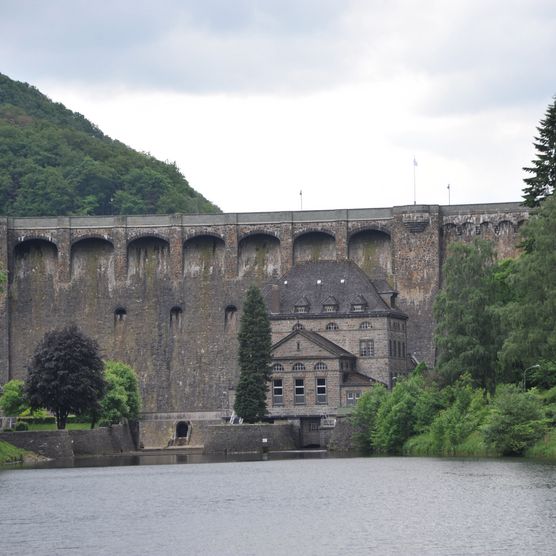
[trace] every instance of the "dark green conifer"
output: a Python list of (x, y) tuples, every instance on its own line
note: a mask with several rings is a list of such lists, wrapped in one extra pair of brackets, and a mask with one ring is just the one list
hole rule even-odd
[(536, 159), (532, 162), (532, 166), (523, 168), (523, 170), (532, 176), (524, 179), (527, 186), (523, 189), (524, 197), (524, 205), (531, 207), (539, 206), (542, 200), (553, 193), (556, 185), (556, 96), (553, 103), (549, 105), (544, 119), (537, 128), (539, 136), (535, 138)]
[(271, 330), (265, 304), (260, 291), (256, 286), (251, 286), (247, 292), (240, 324), (239, 339), (239, 364), (241, 372), (234, 408), (235, 412), (248, 423), (253, 423), (262, 419), (266, 413), (266, 402), (267, 384), (270, 379), (271, 349)]

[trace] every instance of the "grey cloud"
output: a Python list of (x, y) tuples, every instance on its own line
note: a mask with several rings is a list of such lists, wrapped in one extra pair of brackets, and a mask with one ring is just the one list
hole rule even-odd
[(286, 0), (265, 2), (213, 0), (203, 1), (168, 1), (155, 5), (151, 2), (115, 2), (106, 5), (89, 2), (24, 2), (7, 5), (0, 23), (0, 55), (3, 61), (3, 71), (9, 74), (36, 76), (86, 84), (100, 81), (131, 86), (201, 92), (287, 90), (303, 90), (343, 79), (350, 66), (338, 43), (343, 12), (350, 3), (341, 3), (330, 0)]
[(401, 0), (168, 0), (157, 3), (141, 0), (94, 3), (89, 0), (29, 1), (9, 2), (1, 0), (2, 14), (0, 21), (0, 71), (27, 81), (52, 80), (90, 86), (162, 89), (199, 93), (294, 93), (327, 89), (344, 84), (379, 81), (402, 75), (430, 80), (434, 87), (419, 107), (425, 113), (460, 113), (480, 111), (502, 103), (508, 105), (550, 97), (556, 89), (553, 60), (556, 49), (556, 3), (552, 0), (468, 0), (446, 2)]

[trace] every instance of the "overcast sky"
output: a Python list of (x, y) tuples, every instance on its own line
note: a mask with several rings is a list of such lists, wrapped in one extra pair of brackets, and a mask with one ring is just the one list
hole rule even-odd
[(162, 159), (176, 162), (192, 186), (227, 212), (298, 210), (303, 190), (303, 209), (375, 207), (414, 203), (414, 168), (417, 204), (448, 204), (448, 183), (453, 203), (520, 201), (524, 166), (532, 161), (534, 131), (556, 91), (556, 2), (552, 0), (221, 0), (110, 0), (0, 0), (0, 73), (34, 85), (50, 97), (83, 114), (111, 136)]

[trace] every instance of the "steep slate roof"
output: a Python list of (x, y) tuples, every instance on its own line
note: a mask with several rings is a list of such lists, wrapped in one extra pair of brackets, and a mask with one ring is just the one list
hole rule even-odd
[[(364, 272), (352, 261), (345, 261), (332, 261), (304, 262), (296, 264), (287, 274), (265, 287), (263, 293), (267, 300), (267, 306), (271, 307), (271, 290), (273, 285), (279, 289), (279, 313), (274, 312), (272, 317), (290, 315), (294, 314), (294, 306), (299, 304), (299, 300), (305, 298), (308, 302), (310, 307), (309, 312), (304, 314), (304, 319), (308, 315), (324, 315), (323, 305), (328, 304), (329, 298), (335, 298), (339, 310), (334, 314), (354, 314), (351, 310), (351, 304), (361, 302), (352, 300), (362, 297), (367, 304), (366, 311), (405, 316), (400, 310), (390, 308), (381, 297), (374, 284)], [(382, 281), (380, 288), (384, 289), (386, 282)]]
[(354, 358), (354, 355), (328, 339), (317, 333), (303, 329), (299, 330), (295, 330), (274, 344), (271, 349), (271, 352), (280, 346), (289, 341), (296, 336), (299, 335), (307, 339), (313, 343), (337, 357), (345, 357)]

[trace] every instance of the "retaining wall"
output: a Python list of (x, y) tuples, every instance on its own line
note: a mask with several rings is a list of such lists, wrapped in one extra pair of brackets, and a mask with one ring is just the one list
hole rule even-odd
[(205, 436), (204, 453), (226, 453), (259, 452), (265, 449), (272, 451), (292, 450), (298, 448), (298, 436), (292, 424), (244, 424), (240, 425), (217, 425), (206, 427)]
[(49, 458), (56, 459), (87, 455), (106, 455), (117, 454), (131, 451), (135, 449), (129, 427), (125, 425), (115, 425), (110, 428), (101, 428), (90, 430), (23, 431), (15, 432), (0, 432), (0, 439), (22, 449), (34, 452)]

